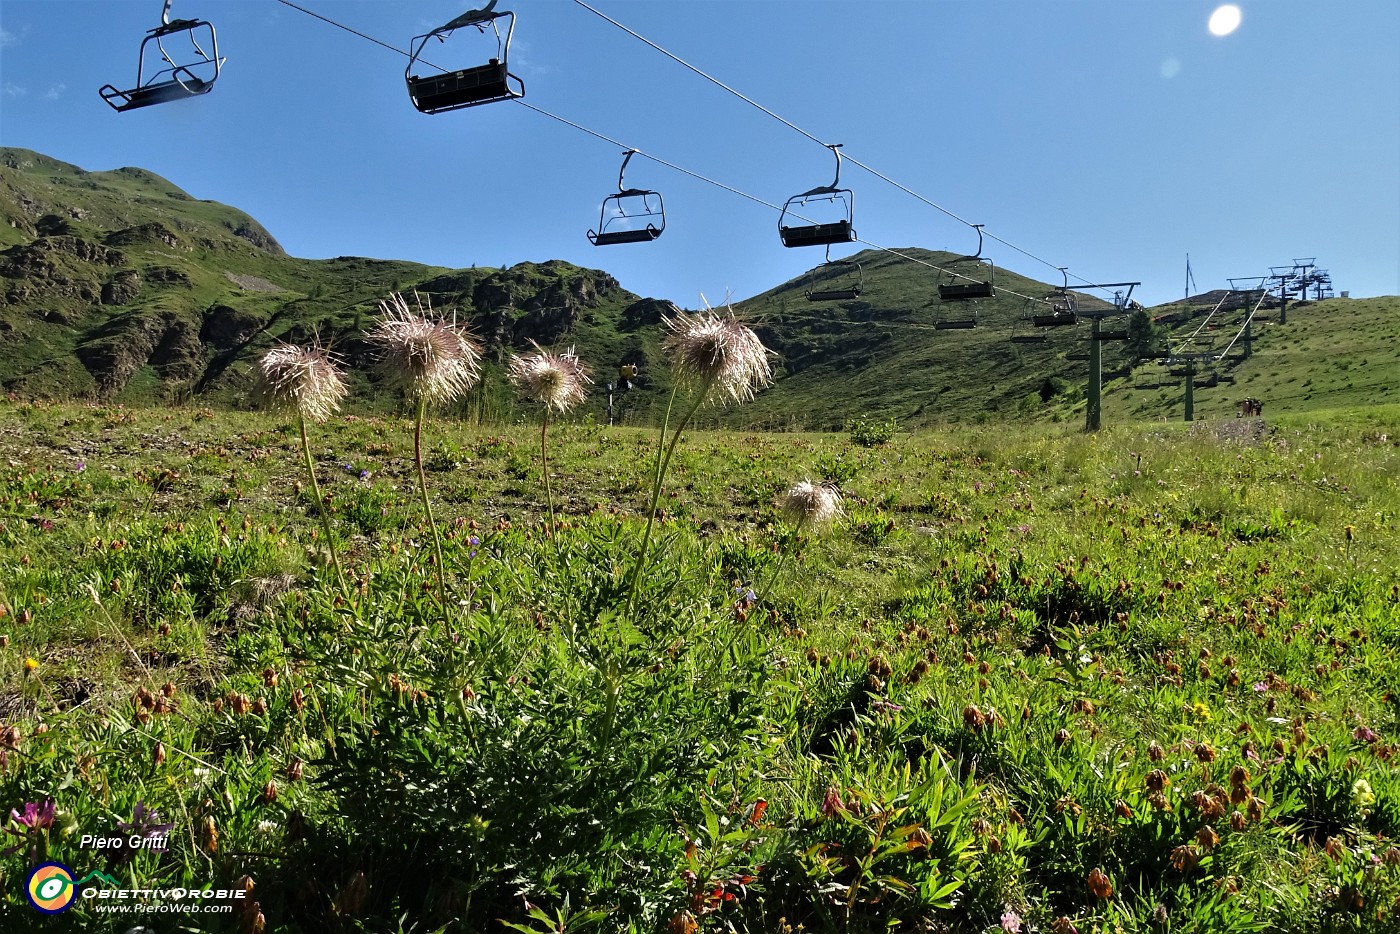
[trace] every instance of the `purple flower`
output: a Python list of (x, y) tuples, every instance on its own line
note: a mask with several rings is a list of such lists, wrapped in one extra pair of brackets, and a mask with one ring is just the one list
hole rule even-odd
[[(54, 799), (46, 798), (42, 803), (36, 802), (27, 802), (23, 805), (24, 809), (22, 814), (16, 809), (11, 809), (11, 817), (15, 822), (32, 829), (47, 829), (51, 827), (54, 819), (56, 807)], [(24, 835), (12, 829), (9, 831), (16, 835)]]
[(1008, 909), (1002, 913), (1000, 924), (1002, 930), (1011, 934), (1018, 934), (1021, 930), (1022, 919), (1015, 911)]
[(118, 822), (118, 828), (125, 834), (135, 834), (148, 837), (167, 832), (173, 827), (174, 823), (159, 823), (160, 815), (153, 809), (147, 808), (143, 800), (139, 800), (134, 807), (132, 820), (128, 822)]
[(1269, 691), (1269, 685), (1265, 682), (1260, 681), (1253, 684), (1252, 689), (1256, 692), (1262, 693)]
[(1364, 726), (1360, 726), (1355, 730), (1353, 735), (1355, 739), (1368, 743), (1375, 743), (1379, 738), (1378, 734), (1369, 728)]
[(75, 468), (75, 472), (81, 472), (85, 471), (86, 467), (85, 462), (80, 460), (76, 464)]
[(367, 469), (360, 470), (358, 475), (360, 479), (365, 480), (369, 480), (372, 476), (370, 471)]

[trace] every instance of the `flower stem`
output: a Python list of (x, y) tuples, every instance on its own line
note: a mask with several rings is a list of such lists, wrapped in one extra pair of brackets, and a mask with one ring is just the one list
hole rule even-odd
[(556, 534), (554, 509), (552, 501), (547, 454), (547, 432), (549, 409), (546, 405), (543, 416), (541, 431), (541, 454), (543, 481), (546, 494), (548, 517), (548, 530), (550, 538), (554, 538)]
[(806, 518), (805, 514), (798, 521), (794, 529), (790, 548), (781, 550), (779, 560), (773, 572), (755, 600), (755, 606), (761, 606), (764, 600), (777, 581), (786, 561), (790, 550), (795, 550), (798, 546), (798, 537)]
[(666, 471), (680, 437), (686, 425), (705, 399), (713, 381), (709, 380), (702, 385), (696, 395), (696, 399), (677, 425), (668, 444), (663, 445), (678, 387), (674, 389), (669, 400), (658, 443), (657, 463), (646, 525), (639, 555), (631, 576), (626, 616), (630, 617), (634, 606), (638, 585), (647, 560), (649, 544)]
[(414, 441), (415, 460), (419, 481), (420, 492), (429, 528), (433, 539), (437, 568), (439, 600), (444, 613), (444, 620), (450, 637), (452, 634), (452, 627), (447, 615), (447, 607), (445, 581), (445, 566), (441, 544), (440, 535), (435, 522), (427, 490), (422, 449), (422, 429), (426, 411), (426, 398), (420, 396), (418, 400), (415, 424)]
[(304, 416), (299, 416), (299, 426), (304, 458), (321, 522), (331, 560), (341, 592), (348, 604), (350, 595), (336, 551), (328, 511), (324, 502), (316, 475)]

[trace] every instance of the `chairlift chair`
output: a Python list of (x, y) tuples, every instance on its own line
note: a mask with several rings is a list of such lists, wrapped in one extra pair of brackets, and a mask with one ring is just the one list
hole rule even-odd
[(638, 151), (634, 149), (626, 151), (618, 179), (618, 192), (605, 198), (602, 204), (598, 231), (589, 230), (586, 237), (596, 246), (653, 241), (661, 235), (665, 228), (664, 202), (659, 192), (625, 187), (624, 176), (628, 162)]
[(944, 301), (966, 301), (993, 297), (994, 265), (990, 259), (981, 257), (983, 244), (982, 224), (973, 225), (979, 235), (979, 244), (977, 252), (949, 262), (945, 268), (938, 289), (940, 299)]
[[(837, 165), (835, 180), (829, 185), (818, 187), (790, 198), (785, 203), (778, 222), (781, 243), (786, 247), (799, 247), (825, 245), (855, 241), (856, 235), (853, 225), (853, 190), (838, 188), (841, 162), (839, 150), (841, 144), (827, 144), (835, 156)], [(831, 204), (831, 210), (845, 215), (833, 221), (815, 222), (801, 215), (810, 205)]]
[[(508, 53), (515, 22), (514, 14), (509, 11), (493, 11), (497, 0), (490, 0), (484, 8), (470, 11), (442, 26), (412, 40), (410, 59), (405, 71), (406, 84), (414, 107), (425, 114), (436, 114), (506, 100), (524, 97), (523, 81), (508, 72)], [(428, 40), (437, 38), (441, 43), (459, 29), (474, 27), (484, 35), (488, 24), (497, 40), (496, 54), (486, 64), (452, 71), (443, 70), (422, 57)], [(438, 70), (422, 78), (414, 72), (420, 64)], [(498, 21), (503, 18), (508, 19), (506, 35), (501, 36)]]
[[(1027, 333), (1023, 330), (1026, 325), (1013, 323), (1013, 330), (1008, 342), (1015, 344), (1044, 344), (1048, 342), (1048, 337), (1042, 333)], [(1027, 299), (1026, 310), (1021, 317), (1020, 322), (1029, 322), (1034, 315), (1034, 307), (1041, 303), (1034, 299)]]
[[(100, 96), (118, 112), (184, 99), (204, 94), (212, 89), (219, 76), (224, 59), (219, 56), (216, 32), (211, 22), (195, 19), (170, 20), (171, 0), (164, 0), (161, 25), (149, 31), (141, 44), (138, 57), (138, 79), (135, 87), (123, 91), (108, 83), (99, 89)], [(190, 49), (177, 60), (167, 43), (173, 44), (176, 39), (187, 39)], [(154, 42), (160, 65), (148, 65), (149, 45)]]
[[(832, 301), (849, 301), (860, 297), (863, 286), (863, 270), (860, 264), (847, 260), (830, 260), (830, 248), (828, 244), (826, 262), (821, 266), (813, 269), (809, 275), (810, 287), (804, 292), (809, 302)], [(824, 280), (825, 288), (818, 287), (819, 280)], [(820, 270), (828, 270), (825, 274), (818, 275)]]

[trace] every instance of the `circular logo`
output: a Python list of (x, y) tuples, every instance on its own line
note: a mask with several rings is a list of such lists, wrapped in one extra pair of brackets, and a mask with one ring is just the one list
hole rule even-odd
[(56, 862), (48, 862), (35, 867), (28, 876), (25, 892), (30, 902), (38, 911), (49, 914), (56, 914), (67, 910), (75, 899), (76, 891), (72, 871), (64, 865)]

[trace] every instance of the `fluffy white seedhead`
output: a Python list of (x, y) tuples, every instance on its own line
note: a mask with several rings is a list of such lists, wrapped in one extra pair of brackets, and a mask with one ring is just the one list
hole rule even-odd
[(322, 423), (333, 414), (348, 391), (334, 359), (328, 351), (318, 346), (277, 345), (262, 356), (257, 365), (255, 395), (263, 405), (275, 408), (296, 408), (305, 419)]
[(431, 317), (431, 310), (415, 292), (415, 308), (411, 308), (401, 294), (392, 292), (388, 299), (380, 302), (382, 318), (366, 335), (367, 340), (378, 348), (380, 355), (380, 369), (391, 382), (403, 387), (412, 395), (431, 404), (447, 403), (461, 396), (475, 384), (479, 375), (481, 348), (454, 319), (450, 322)]
[(792, 524), (807, 529), (822, 528), (843, 514), (840, 496), (836, 488), (828, 484), (814, 484), (806, 479), (791, 486), (782, 496), (780, 506), (784, 518)]
[(586, 367), (571, 348), (564, 353), (554, 353), (542, 350), (536, 345), (535, 351), (525, 355), (512, 357), (508, 373), (511, 381), (524, 396), (560, 413), (566, 412), (584, 400), (586, 393), (585, 385), (591, 381)]
[(677, 382), (715, 393), (720, 401), (741, 403), (753, 398), (756, 390), (768, 385), (772, 379), (767, 350), (753, 331), (730, 316), (721, 317), (709, 309), (703, 312), (691, 314), (678, 313), (664, 321), (669, 333), (663, 341), (663, 349), (670, 361)]

